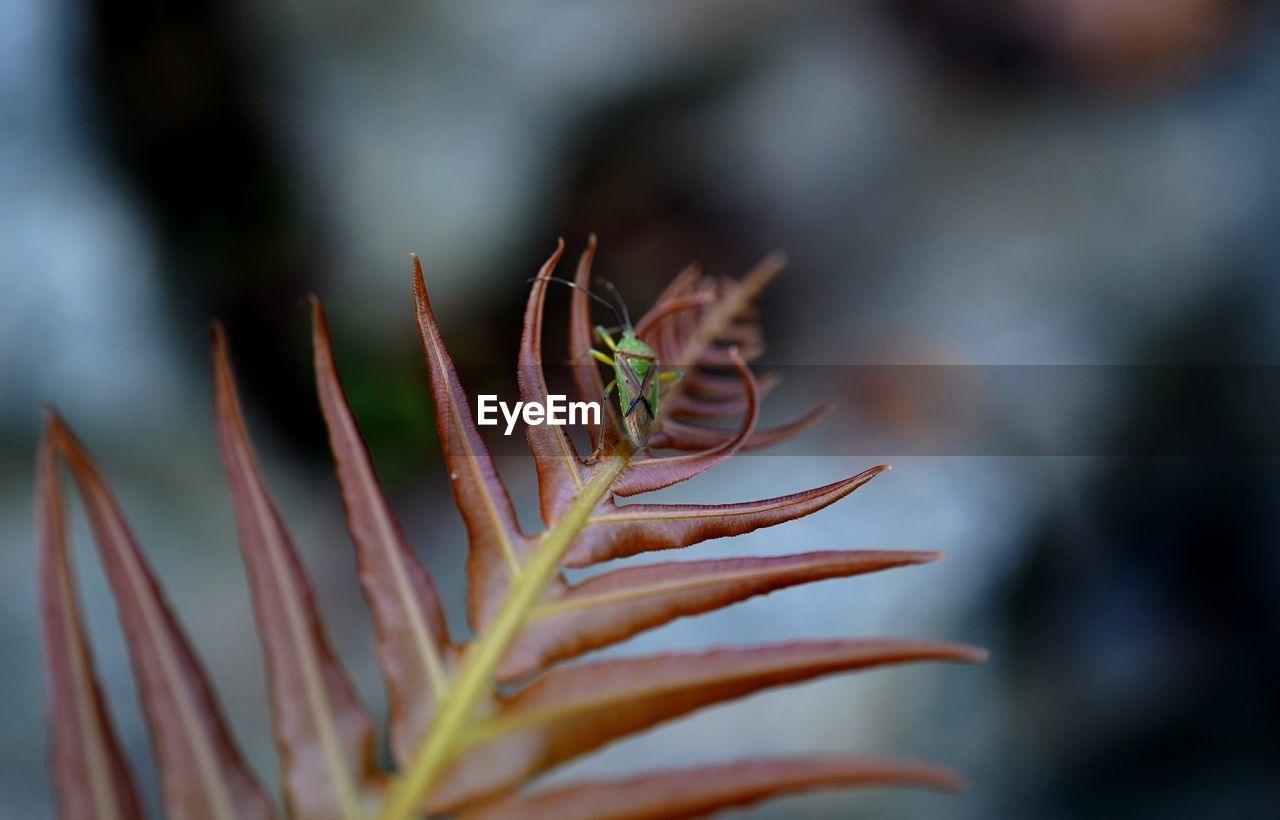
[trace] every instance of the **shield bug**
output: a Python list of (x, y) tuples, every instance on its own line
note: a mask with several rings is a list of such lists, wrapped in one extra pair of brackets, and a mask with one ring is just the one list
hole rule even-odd
[[(683, 374), (671, 371), (662, 372), (653, 349), (637, 336), (625, 302), (611, 282), (600, 280), (610, 291), (616, 301), (616, 305), (571, 281), (555, 277), (547, 277), (551, 280), (581, 291), (610, 310), (620, 322), (621, 337), (615, 340), (609, 328), (595, 326), (595, 334), (608, 352), (592, 349), (592, 357), (611, 368), (614, 376), (604, 390), (603, 398), (608, 401), (616, 391), (623, 435), (637, 451), (646, 447), (660, 410), (660, 383), (679, 379)], [(603, 446), (603, 436), (587, 462), (597, 458)]]

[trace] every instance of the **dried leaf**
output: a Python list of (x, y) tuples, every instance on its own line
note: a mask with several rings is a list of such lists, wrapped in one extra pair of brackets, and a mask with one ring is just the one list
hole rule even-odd
[[(562, 427), (548, 424), (526, 426), (526, 437), (536, 465), (543, 521), (549, 524), (555, 521), (578, 494), (589, 479), (590, 470), (582, 463), (579, 455)], [(552, 256), (543, 266), (532, 285), (524, 319), (517, 371), (520, 399), (524, 402), (542, 403), (549, 393), (543, 368), (542, 340), (544, 307), (549, 280), (565, 248), (562, 239)]]
[(742, 503), (702, 505), (682, 504), (631, 504), (619, 506), (607, 501), (589, 520), (587, 527), (567, 553), (563, 563), (569, 567), (580, 567), (646, 552), (684, 547), (710, 539), (737, 535), (800, 518), (824, 508), (846, 496), (889, 468), (883, 464), (841, 481), (787, 496)]
[(388, 689), (391, 744), (396, 760), (406, 760), (423, 736), (445, 687), (455, 652), (448, 635), (446, 623), (434, 582), (411, 551), (386, 501), (366, 447), (346, 399), (337, 372), (324, 313), (318, 300), (313, 300), (313, 334), (317, 390), (329, 433), (349, 529), (356, 547), (361, 582), (372, 616), (377, 640), (376, 653)]
[(505, 792), (542, 772), (620, 738), (706, 707), (765, 689), (858, 669), (925, 660), (973, 662), (985, 659), (984, 651), (958, 644), (896, 640), (815, 641), (624, 659), (553, 669), (501, 705), (464, 736), (462, 745), (478, 747), (472, 755), (465, 755), (446, 780), (436, 798), (442, 804)]
[(589, 782), (499, 800), (462, 813), (459, 820), (523, 820), (527, 818), (555, 818), (559, 820), (670, 820), (701, 815), (729, 808), (744, 807), (768, 798), (821, 789), (902, 786), (956, 791), (963, 784), (947, 769), (915, 762), (868, 758), (826, 756), (751, 760), (652, 773), (622, 780)]
[(661, 563), (617, 570), (592, 577), (535, 608), (529, 625), (506, 658), (498, 676), (507, 682), (531, 675), (547, 666), (618, 642), (681, 617), (703, 613), (790, 586), (933, 561), (941, 557), (941, 553), (898, 551), (828, 551), (769, 557)]
[(159, 767), (166, 814), (173, 817), (264, 818), (273, 816), (271, 805), (232, 741), (205, 674), (141, 552), (113, 496), (88, 455), (66, 426), (56, 417), (50, 420), (50, 433), (77, 483), (119, 611)]
[(45, 652), (45, 679), (50, 737), (49, 766), (58, 804), (58, 816), (64, 820), (125, 820), (143, 817), (132, 776), (106, 707), (88, 642), (73, 577), (61, 489), (50, 432), (46, 430), (37, 459), (36, 508), (40, 561), (39, 579), (42, 636)]
[(747, 411), (737, 435), (705, 451), (672, 457), (635, 460), (613, 485), (612, 492), (619, 496), (629, 496), (664, 488), (697, 476), (733, 456), (753, 432), (758, 416), (760, 395), (755, 381), (744, 361), (735, 354), (733, 360), (744, 387)]
[(528, 540), (521, 532), (513, 505), (486, 446), (478, 431), (454, 364), (447, 351), (427, 294), (420, 261), (414, 256), (413, 286), (418, 327), (430, 376), (439, 433), (455, 499), (466, 524), (470, 543), (467, 567), (469, 584), (468, 605), (472, 627), (478, 632), (487, 625), (502, 602), (511, 580), (519, 575), (521, 558), (528, 548)]
[(276, 743), (282, 766), (281, 779), (290, 816), (307, 818), (356, 817), (379, 786), (375, 772), (373, 723), (358, 701), (352, 685), (330, 647), (322, 625), (311, 588), (289, 536), (264, 483), (250, 443), (235, 388), (224, 333), (216, 327), (214, 351), (215, 391), (218, 437), (229, 482), (242, 551), (268, 671)]

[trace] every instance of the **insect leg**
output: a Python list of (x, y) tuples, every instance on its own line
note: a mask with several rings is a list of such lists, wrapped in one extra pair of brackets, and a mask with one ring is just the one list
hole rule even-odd
[(602, 326), (595, 326), (595, 332), (598, 338), (612, 351), (616, 351), (616, 344), (609, 332)]
[(593, 450), (582, 462), (587, 465), (594, 465), (599, 459), (599, 457), (604, 448), (605, 436), (603, 424), (599, 431), (597, 443)]
[[(591, 465), (597, 462), (604, 447), (605, 439), (605, 429), (603, 424), (600, 424), (597, 443), (591, 454), (587, 458), (583, 460), (584, 464)], [(607, 401), (617, 384), (616, 379), (609, 382), (605, 389), (604, 397)]]
[(591, 348), (590, 355), (598, 361), (611, 367), (613, 367), (615, 363), (613, 358), (602, 352)]

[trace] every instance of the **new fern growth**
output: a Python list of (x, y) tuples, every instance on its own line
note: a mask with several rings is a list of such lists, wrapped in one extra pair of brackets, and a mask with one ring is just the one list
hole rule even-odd
[[(721, 505), (622, 503), (618, 500), (683, 482), (746, 450), (794, 436), (819, 419), (825, 407), (776, 429), (756, 430), (761, 390), (747, 363), (762, 350), (751, 304), (781, 265), (771, 257), (740, 281), (712, 279), (691, 268), (677, 277), (634, 329), (661, 363), (682, 366), (686, 378), (664, 387), (648, 447), (682, 454), (655, 458), (619, 434), (617, 408), (590, 436), (602, 444), (597, 458), (584, 458), (560, 426), (526, 426), (536, 465), (544, 530), (526, 535), (477, 427), (434, 315), (416, 256), (412, 288), (444, 455), (468, 536), (468, 610), (473, 639), (461, 644), (452, 638), (433, 582), (411, 551), (386, 501), (338, 378), (322, 308), (313, 304), (316, 382), (388, 692), (387, 727), (396, 770), (382, 772), (376, 763), (377, 723), (363, 707), (324, 633), (312, 589), (260, 472), (241, 412), (224, 334), (215, 330), (214, 373), (217, 428), (267, 669), (286, 815), (299, 818), (406, 818), (447, 813), (465, 818), (663, 818), (691, 816), (805, 789), (878, 785), (955, 786), (952, 773), (920, 763), (835, 756), (748, 760), (533, 791), (523, 788), (542, 773), (622, 738), (700, 709), (762, 690), (840, 672), (919, 660), (977, 661), (982, 650), (946, 643), (893, 640), (807, 641), (575, 663), (565, 662), (685, 616), (707, 612), (784, 587), (935, 560), (929, 552), (831, 551), (775, 557), (671, 562), (615, 569), (571, 585), (562, 570), (739, 534), (806, 516), (848, 495), (888, 467), (877, 467), (833, 484), (775, 498)], [(108, 487), (85, 450), (57, 415), (50, 414), (38, 458), (37, 495), (52, 774), (63, 818), (131, 818), (141, 816), (134, 783), (100, 693), (76, 594), (65, 527), (58, 462), (65, 463), (78, 486), (118, 608), (158, 763), (164, 809), (169, 817), (268, 818), (277, 810), (237, 750), (197, 659)], [(520, 346), (518, 380), (521, 401), (541, 401), (548, 395), (542, 359), (543, 307), (562, 243), (532, 283)], [(589, 362), (593, 328), (586, 288), (596, 246), (593, 237), (576, 271), (568, 335), (575, 379), (584, 399), (598, 401), (604, 391), (599, 369)], [(697, 420), (741, 414), (734, 432), (701, 426)]]

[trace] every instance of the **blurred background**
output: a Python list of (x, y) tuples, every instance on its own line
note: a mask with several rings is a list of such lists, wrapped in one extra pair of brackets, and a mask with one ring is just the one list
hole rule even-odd
[[(264, 466), (319, 591), (330, 633), (372, 709), (385, 706), (310, 377), (306, 293), (326, 300), (345, 383), (394, 503), (463, 635), (463, 532), (446, 487), (411, 311), (407, 253), (420, 253), (453, 355), (480, 374), (468, 387), (508, 395), (526, 281), (563, 235), (575, 256), (592, 230), (601, 238), (597, 267), (642, 307), (684, 263), (736, 275), (777, 247), (792, 261), (763, 303), (771, 363), (797, 372), (823, 364), (821, 390), (779, 388), (766, 404), (767, 418), (792, 418), (816, 397), (834, 400), (837, 412), (802, 440), (665, 493), (692, 502), (787, 494), (890, 460), (896, 469), (833, 508), (783, 528), (687, 551), (687, 558), (834, 548), (929, 548), (950, 554), (941, 564), (782, 592), (645, 635), (619, 652), (816, 636), (895, 635), (981, 642), (994, 654), (985, 668), (912, 667), (838, 678), (735, 702), (625, 742), (555, 774), (555, 780), (764, 753), (847, 751), (916, 756), (960, 768), (972, 781), (963, 796), (884, 791), (803, 796), (753, 808), (747, 817), (1267, 817), (1280, 805), (1280, 476), (1272, 385), (1280, 358), (1280, 31), (1271, 5), (1243, 0), (890, 0), (878, 2), (390, 3), (375, 16), (355, 3), (141, 3), (9, 0), (0, 5), (0, 723), (0, 817), (49, 817), (30, 485), (42, 404), (56, 404), (98, 457), (213, 677), (243, 749), (268, 782), (275, 772), (262, 667), (212, 431), (207, 359), (209, 319), (225, 321)], [(150, 753), (114, 611), (82, 520), (75, 521), (82, 593), (113, 714), (155, 808)], [(529, 461), (513, 454), (500, 460), (529, 528), (538, 522)], [(945, 365), (946, 379), (897, 379), (846, 365)], [(969, 404), (1000, 431), (998, 447), (958, 416)], [(850, 430), (887, 432), (878, 445), (847, 439)]]

